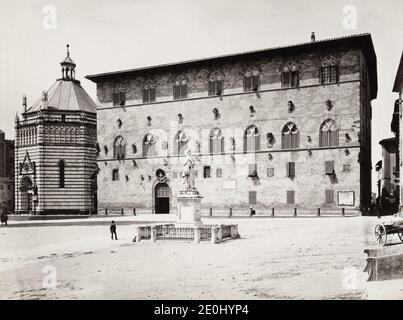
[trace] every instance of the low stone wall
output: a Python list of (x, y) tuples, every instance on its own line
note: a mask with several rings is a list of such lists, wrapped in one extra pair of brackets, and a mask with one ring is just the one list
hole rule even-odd
[(318, 216), (331, 217), (356, 216), (360, 215), (359, 211), (353, 209), (341, 208), (339, 210), (331, 209), (311, 208), (313, 209), (293, 208), (261, 208), (239, 209), (222, 209), (204, 208), (202, 213), (202, 217), (213, 217), (222, 218), (229, 217), (227, 218), (236, 217), (299, 217), (314, 217)]
[(395, 245), (393, 246), (380, 248), (378, 249), (365, 249), (364, 252), (368, 255), (367, 260), (367, 264), (363, 272), (368, 272), (368, 277), (367, 281), (378, 281), (396, 279), (403, 279), (403, 245)]
[[(309, 217), (318, 216), (360, 216), (361, 212), (355, 209), (347, 208), (332, 209), (330, 208), (313, 208), (309, 209), (303, 208), (292, 208), (294, 207), (284, 208), (257, 207), (251, 208), (215, 208), (203, 207), (201, 213), (201, 217), (217, 217), (221, 218), (228, 217), (240, 217), (259, 216), (264, 217), (277, 216), (281, 217), (294, 216), (311, 216)], [(98, 215), (127, 215), (125, 216), (144, 214), (153, 214), (151, 209), (128, 207), (99, 207), (97, 211)], [(171, 209), (171, 214), (177, 212), (175, 209)]]
[(173, 224), (165, 224), (161, 225), (156, 225), (138, 226), (137, 228), (136, 241), (139, 242), (143, 240), (150, 240), (154, 242), (158, 240), (176, 240), (193, 241), (197, 243), (204, 241), (210, 241), (213, 243), (218, 243), (230, 239), (235, 239), (240, 237), (238, 230), (238, 225), (208, 225), (184, 227), (178, 227)]

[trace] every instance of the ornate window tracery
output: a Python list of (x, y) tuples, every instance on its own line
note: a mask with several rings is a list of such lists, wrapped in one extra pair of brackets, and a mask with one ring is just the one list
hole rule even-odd
[(299, 132), (297, 127), (294, 123), (290, 122), (284, 126), (282, 132), (282, 149), (294, 149), (299, 148), (300, 142)]

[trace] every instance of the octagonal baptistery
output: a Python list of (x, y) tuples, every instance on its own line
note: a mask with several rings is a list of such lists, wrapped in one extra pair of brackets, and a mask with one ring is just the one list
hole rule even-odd
[(96, 205), (96, 174), (97, 170), (96, 157), (96, 104), (81, 86), (80, 81), (75, 79), (75, 71), (76, 65), (70, 57), (69, 47), (67, 44), (67, 56), (61, 63), (62, 77), (55, 82), (48, 91), (43, 91), (41, 97), (28, 109), (25, 95), (23, 101), (24, 111), (20, 117), (16, 115), (15, 180), (15, 191), (16, 213), (39, 214), (43, 215), (54, 214), (89, 214), (95, 211)]

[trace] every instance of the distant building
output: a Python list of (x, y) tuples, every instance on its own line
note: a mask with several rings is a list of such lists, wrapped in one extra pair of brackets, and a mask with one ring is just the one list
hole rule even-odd
[(9, 212), (14, 212), (14, 140), (5, 140), (5, 133), (0, 130), (0, 201), (6, 206)]
[[(394, 114), (394, 130), (398, 132), (397, 134), (398, 138), (398, 169), (399, 173), (403, 171), (403, 162), (402, 164), (403, 156), (403, 140), (402, 142), (403, 135), (399, 133), (402, 132), (402, 115), (403, 115), (402, 111), (403, 91), (403, 51), (402, 53), (400, 61), (397, 71), (395, 79), (393, 88), (393, 92), (399, 93), (399, 96), (395, 103)], [(401, 200), (403, 199), (403, 188), (400, 187), (400, 193), (399, 209), (400, 213), (403, 213), (403, 204)], [(400, 186), (400, 180), (399, 183)]]
[(318, 209), (340, 212), (341, 208), (366, 213), (371, 204), (371, 101), (377, 97), (377, 77), (376, 56), (370, 34), (363, 34), (318, 41), (313, 36), (309, 42), (281, 47), (149, 67), (91, 75), (85, 77), (96, 83), (99, 105), (97, 110), (99, 154), (99, 209), (135, 208), (144, 213), (175, 213), (177, 195), (182, 181), (182, 162), (189, 149), (195, 158), (197, 171), (196, 184), (203, 197), (204, 209), (213, 208), (214, 212), (247, 211), (252, 207), (262, 213), (271, 212), (271, 208), (291, 210), (298, 208), (312, 211)]
[(15, 152), (16, 176), (15, 187), (16, 213), (51, 214), (88, 214), (94, 211), (96, 203), (96, 105), (75, 78), (75, 71), (76, 65), (70, 57), (69, 49), (67, 47), (67, 56), (61, 63), (62, 77), (55, 82), (31, 107), (27, 109), (26, 97), (23, 99), (24, 111), (21, 118), (16, 118), (16, 148)]

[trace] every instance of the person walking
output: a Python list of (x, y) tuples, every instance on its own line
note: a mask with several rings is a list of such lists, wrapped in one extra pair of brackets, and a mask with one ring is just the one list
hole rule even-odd
[(1, 223), (2, 226), (4, 223), (6, 227), (7, 225), (8, 218), (7, 213), (7, 207), (2, 203), (0, 204), (0, 208), (1, 214), (0, 212), (1, 218), (0, 217)]
[(5, 210), (4, 214), (4, 218), (5, 226), (8, 226), (8, 217), (7, 210)]
[(114, 236), (115, 236), (115, 240), (119, 240), (117, 239), (116, 226), (116, 225), (114, 221), (112, 221), (112, 223), (110, 227), (111, 237), (112, 241)]

